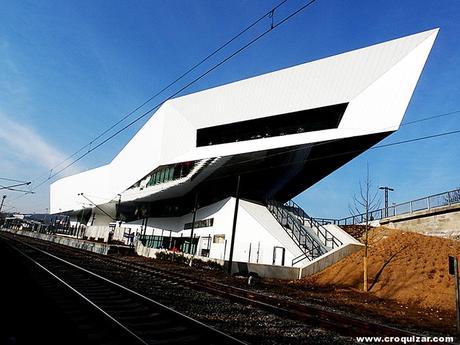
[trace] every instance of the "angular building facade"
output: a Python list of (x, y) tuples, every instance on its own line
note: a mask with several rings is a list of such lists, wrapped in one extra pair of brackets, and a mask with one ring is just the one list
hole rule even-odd
[[(89, 227), (106, 226), (116, 220), (123, 220), (123, 225), (151, 237), (155, 247), (178, 247), (201, 255), (224, 259), (228, 256), (237, 179), (240, 175), (240, 212), (237, 225), (235, 260), (296, 266), (304, 264), (354, 240), (337, 227), (322, 227), (290, 200), (297, 195), (398, 129), (437, 34), (435, 29), (198, 92), (170, 100), (164, 103), (114, 159), (107, 165), (56, 181), (50, 188), (50, 209), (52, 213), (64, 213), (79, 219)], [(191, 237), (191, 227), (194, 231), (193, 248), (184, 249), (185, 239)]]

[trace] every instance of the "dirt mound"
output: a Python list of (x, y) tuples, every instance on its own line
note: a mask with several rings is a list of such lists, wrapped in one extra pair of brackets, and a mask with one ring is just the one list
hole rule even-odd
[(360, 239), (363, 235), (365, 232), (366, 226), (364, 225), (344, 225), (340, 227), (343, 229), (341, 230), (343, 230), (353, 237), (357, 239)]
[[(454, 310), (455, 302), (455, 294), (454, 281), (448, 272), (448, 255), (455, 255), (460, 256), (460, 241), (433, 237), (381, 227), (371, 230), (369, 236), (369, 255), (368, 264), (370, 293), (378, 297), (389, 299), (405, 304), (414, 305), (423, 308), (433, 308), (449, 311)], [(305, 279), (303, 283), (332, 287), (362, 289), (363, 283), (363, 250), (344, 259), (314, 276)]]

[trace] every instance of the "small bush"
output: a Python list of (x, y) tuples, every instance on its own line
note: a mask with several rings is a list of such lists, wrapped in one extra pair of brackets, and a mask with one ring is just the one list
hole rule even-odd
[(212, 261), (208, 261), (207, 264), (207, 268), (211, 270), (219, 271), (223, 271), (223, 265), (219, 264), (218, 262)]
[(159, 252), (155, 254), (155, 258), (159, 260), (166, 261), (170, 261), (175, 262), (180, 264), (184, 264), (188, 262), (188, 259), (182, 254), (178, 254), (170, 252)]
[(193, 267), (204, 269), (212, 270), (217, 271), (221, 271), (223, 270), (223, 266), (220, 264), (216, 262), (211, 260), (207, 261), (204, 261), (200, 259), (196, 258), (194, 258), (192, 264)]

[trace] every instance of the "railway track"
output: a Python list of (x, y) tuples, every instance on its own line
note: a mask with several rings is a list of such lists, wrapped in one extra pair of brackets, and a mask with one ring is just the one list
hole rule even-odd
[(73, 252), (84, 253), (85, 256), (112, 266), (149, 275), (159, 280), (169, 282), (222, 297), (245, 305), (249, 304), (260, 309), (294, 320), (301, 320), (306, 322), (310, 325), (333, 331), (344, 336), (369, 336), (418, 337), (422, 337), (423, 335), (410, 331), (362, 319), (336, 312), (323, 309), (319, 307), (297, 303), (273, 296), (263, 294), (222, 283), (198, 278), (182, 273), (174, 272), (144, 264), (109, 256), (104, 256), (94, 253), (66, 247)]
[(15, 239), (13, 243), (8, 240), (8, 245), (29, 265), (29, 269), (37, 270), (41, 273), (40, 283), (43, 288), (67, 314), (86, 335), (88, 343), (93, 344), (215, 344), (246, 344), (241, 341), (178, 312), (162, 304), (88, 270), (20, 240)]
[(422, 337), (423, 335), (410, 331), (394, 327), (371, 321), (364, 320), (340, 313), (326, 310), (318, 307), (296, 303), (277, 297), (267, 295), (222, 283), (201, 279), (184, 274), (150, 266), (146, 264), (129, 261), (114, 257), (100, 255), (95, 253), (90, 254), (95, 260), (101, 260), (126, 269), (144, 273), (154, 276), (164, 281), (166, 280), (177, 284), (223, 297), (239, 303), (250, 304), (260, 309), (295, 320), (304, 320), (310, 325), (333, 331), (346, 336), (375, 336), (376, 334), (380, 336), (401, 337)]

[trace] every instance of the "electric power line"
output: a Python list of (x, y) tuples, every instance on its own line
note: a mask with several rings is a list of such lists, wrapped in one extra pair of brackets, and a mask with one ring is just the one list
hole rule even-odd
[(21, 184), (27, 183), (27, 181), (23, 181), (9, 178), (0, 177), (0, 180), (4, 180), (7, 181), (12, 182), (23, 183)]
[[(161, 94), (195, 70), (205, 62), (243, 35), (263, 20), (272, 14), (285, 3), (288, 1), (284, 0), (283, 1), (271, 9), (263, 15), (254, 21), (230, 39), (210, 53), (179, 76), (161, 89), (156, 92), (150, 97), (121, 118), (82, 147), (49, 170), (44, 174), (37, 177), (33, 181), (39, 179), (43, 176), (52, 175), (52, 171), (71, 159), (87, 148), (90, 149), (94, 143), (121, 123)], [(273, 21), (273, 16), (271, 17)]]
[[(383, 144), (371, 147), (369, 150), (382, 148), (404, 144), (439, 137), (460, 133), (460, 130), (453, 131), (424, 136), (395, 142), (386, 144)], [(264, 160), (275, 156), (282, 155), (293, 152), (304, 150), (306, 145), (309, 145), (308, 143), (306, 144), (301, 144), (301, 147), (296, 147), (292, 149), (281, 152), (274, 153), (265, 155), (264, 157), (256, 158), (250, 158), (246, 160), (229, 164), (226, 166), (233, 166), (242, 164), (253, 161), (260, 160)], [(317, 157), (312, 159), (308, 159), (308, 161), (312, 161), (330, 158), (343, 155), (355, 153), (362, 152), (362, 150), (352, 150), (350, 151), (342, 152), (325, 156)], [(342, 140), (340, 139), (333, 139), (327, 141), (316, 143), (311, 143), (310, 145), (316, 147), (329, 144), (335, 142)], [(297, 163), (303, 160), (293, 161)]]
[(447, 116), (454, 115), (458, 115), (460, 114), (460, 110), (456, 110), (450, 112), (438, 114), (436, 115), (430, 116), (423, 118), (407, 122), (402, 123), (401, 126), (409, 125), (411, 124), (418, 123), (434, 119)]
[[(444, 136), (460, 133), (460, 130), (452, 131), (430, 135), (384, 144), (379, 145), (369, 148), (369, 150), (384, 148), (392, 146), (400, 145)], [(262, 160), (273, 156), (280, 155), (305, 149), (305, 145), (309, 145), (304, 143), (303, 147), (299, 147), (279, 153), (275, 153), (267, 155), (263, 157), (257, 158), (253, 158), (238, 162), (233, 163), (226, 166), (226, 167), (240, 165), (249, 162), (258, 160)], [(305, 162), (305, 159), (296, 160), (281, 164), (274, 165), (245, 171), (242, 175), (250, 173), (259, 172), (269, 170), (274, 168), (295, 165), (295, 164)], [(362, 150), (349, 150), (351, 151), (342, 152), (319, 157), (308, 159), (308, 162), (315, 161), (337, 157), (350, 154), (362, 152)], [(337, 139), (318, 143), (311, 143), (315, 146), (319, 146), (331, 143), (341, 139)], [(228, 177), (235, 176), (232, 174), (227, 174), (229, 175), (224, 175), (207, 180), (212, 181), (222, 179)], [(20, 196), (23, 197), (24, 195)]]
[[(351, 150), (349, 151), (341, 152), (308, 159), (306, 162), (305, 159), (300, 159), (278, 164), (253, 169), (244, 171), (241, 175), (245, 175), (252, 173), (260, 172), (270, 170), (274, 168), (284, 167), (298, 164), (299, 163), (318, 161), (326, 159), (338, 157), (350, 154), (363, 152), (361, 150)], [(396, 142), (374, 146), (368, 149), (369, 150), (378, 149), (420, 141), (448, 135), (460, 133), (460, 130), (453, 131), (435, 134)], [(252, 158), (237, 162), (225, 165), (225, 168), (232, 167), (259, 160), (265, 160), (272, 157), (298, 151), (305, 150), (305, 146), (310, 144), (301, 144), (301, 146), (292, 149), (266, 155), (262, 157)], [(342, 139), (335, 139), (318, 143), (311, 143), (312, 146), (317, 147), (339, 141)], [(234, 174), (231, 173), (226, 175), (221, 175), (213, 178), (207, 179), (207, 182), (219, 180), (229, 177), (234, 177)], [(140, 195), (138, 193), (134, 195)]]
[[(92, 144), (129, 117), (134, 113), (191, 72), (199, 66), (231, 43), (273, 12), (288, 0), (285, 0), (251, 24), (227, 42), (199, 62), (147, 100), (114, 124), (95, 138), (88, 144), (84, 146), (78, 151), (70, 156), (64, 161), (58, 164), (57, 167), (70, 159), (89, 146), (89, 150), (55, 173), (52, 173), (53, 169), (51, 169), (49, 177), (32, 189), (35, 190), (83, 158), (90, 153), (103, 145), (125, 130), (133, 125), (159, 107), (168, 100), (174, 97), (211, 72), (260, 39), (275, 28), (281, 25), (317, 0), (312, 0), (295, 11), (276, 24), (272, 24), (270, 28), (262, 33), (202, 74), (190, 82), (170, 96), (145, 112), (92, 148)], [(374, 149), (397, 145), (459, 133), (460, 130), (436, 134), (377, 146), (370, 148)], [(401, 126), (412, 124), (441, 117), (460, 113), (460, 110), (441, 114), (421, 119), (403, 123)], [(354, 151), (348, 152), (339, 154), (341, 155), (351, 153)], [(235, 164), (241, 164), (244, 162), (239, 162)], [(314, 144), (319, 145), (324, 143)]]
[[(460, 133), (460, 130), (456, 130), (454, 131), (446, 132), (442, 133), (404, 140), (396, 142), (374, 146), (368, 150), (378, 149), (410, 143), (444, 136), (449, 135), (456, 134)], [(253, 169), (249, 171), (245, 171), (244, 174), (269, 170), (276, 167), (281, 167), (293, 165), (306, 161), (304, 159), (300, 159), (285, 163), (273, 165), (269, 167), (265, 167), (261, 168)], [(342, 152), (308, 159), (308, 162), (315, 161), (337, 157), (350, 154), (363, 152), (360, 150), (349, 150), (351, 151)], [(263, 157), (250, 159), (244, 161), (232, 163), (233, 164), (227, 166), (237, 165), (246, 163), (250, 161), (265, 159), (271, 155), (268, 155)], [(297, 148), (279, 153), (272, 154), (273, 156), (306, 149), (303, 147), (297, 147)], [(332, 140), (320, 143), (313, 143), (312, 146), (319, 146), (331, 143), (340, 139)], [(235, 176), (232, 174), (228, 174), (228, 175), (216, 177), (215, 180), (221, 179), (226, 177)], [(215, 179), (211, 179), (210, 181)]]
[[(290, 19), (315, 2), (317, 0), (311, 0), (284, 18), (279, 22), (273, 25), (268, 29), (263, 32), (235, 51), (231, 54), (200, 75), (171, 95), (142, 114), (120, 129), (93, 147), (89, 148), (86, 152), (56, 172), (51, 173), (49, 177), (30, 190), (35, 190), (65, 170), (79, 161), (93, 151), (97, 149), (127, 129), (158, 108), (167, 101), (173, 98), (186, 89), (216, 69), (247, 48), (275, 29), (282, 25)], [(263, 17), (264, 19), (268, 14), (273, 12), (273, 9)]]

